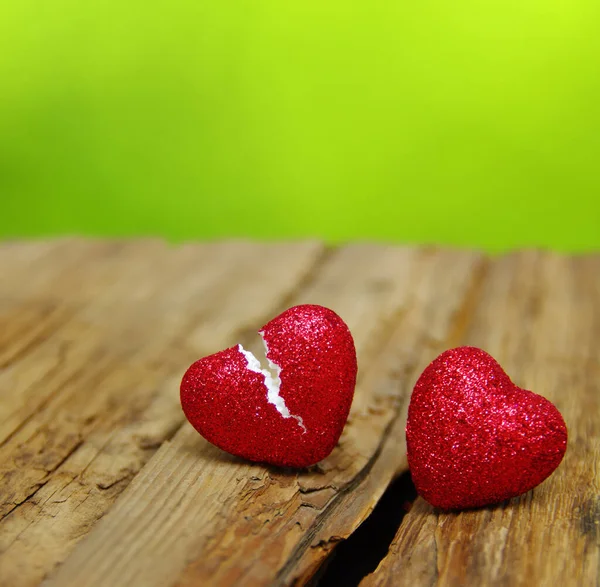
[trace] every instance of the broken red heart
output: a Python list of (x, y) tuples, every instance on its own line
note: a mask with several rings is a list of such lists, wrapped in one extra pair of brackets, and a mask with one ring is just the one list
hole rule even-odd
[(406, 434), (408, 460), (412, 478), (418, 492), (432, 505), (445, 509), (471, 508), (497, 503), (529, 491), (547, 478), (559, 465), (566, 451), (567, 431), (563, 418), (554, 405), (543, 397), (514, 385), (498, 363), (483, 350), (472, 347), (461, 347), (444, 352), (427, 367), (415, 385), (409, 407)]
[(263, 339), (270, 370), (261, 366), (259, 360), (239, 345), (199, 360), (187, 370), (181, 383), (180, 394), (183, 411), (196, 430), (211, 443), (232, 454), (251, 460), (280, 466), (305, 467), (316, 463), (326, 457), (334, 448), (343, 430), (352, 402), (357, 372), (355, 347), (349, 329), (339, 316), (329, 309), (315, 305), (300, 305), (287, 310), (264, 326), (259, 332)]

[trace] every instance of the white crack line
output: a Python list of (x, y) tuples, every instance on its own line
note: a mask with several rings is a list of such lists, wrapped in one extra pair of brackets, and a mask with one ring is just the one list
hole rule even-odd
[(280, 396), (280, 390), (281, 382), (280, 375), (282, 371), (281, 367), (271, 361), (268, 357), (268, 349), (267, 344), (261, 332), (260, 333), (265, 349), (265, 355), (270, 368), (275, 372), (275, 377), (269, 369), (263, 369), (260, 362), (251, 351), (245, 350), (241, 344), (238, 344), (238, 349), (245, 357), (247, 361), (249, 370), (263, 375), (264, 379), (264, 383), (267, 390), (267, 401), (275, 407), (282, 417), (287, 418), (294, 418), (305, 434), (307, 432), (302, 417), (292, 414), (286, 406), (284, 398)]

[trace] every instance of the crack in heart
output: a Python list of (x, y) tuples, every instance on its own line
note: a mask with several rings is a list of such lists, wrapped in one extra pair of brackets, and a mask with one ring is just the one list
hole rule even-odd
[(183, 411), (194, 428), (208, 441), (231, 454), (253, 461), (283, 467), (303, 468), (314, 465), (328, 456), (337, 444), (348, 416), (355, 388), (357, 371), (356, 351), (349, 328), (338, 315), (323, 306), (305, 304), (290, 308), (274, 318), (258, 331), (263, 344), (249, 347), (251, 351), (238, 344), (198, 360), (190, 366), (182, 378), (180, 396)]
[(258, 358), (250, 351), (243, 348), (242, 344), (238, 344), (238, 350), (243, 354), (247, 361), (247, 368), (251, 371), (257, 373), (262, 374), (264, 378), (264, 383), (267, 393), (267, 401), (275, 407), (282, 417), (295, 419), (303, 431), (303, 434), (307, 432), (302, 417), (291, 413), (285, 403), (284, 399), (280, 394), (281, 380), (280, 376), (282, 369), (280, 366), (270, 360), (268, 356), (269, 349), (262, 331), (259, 331), (265, 350), (265, 356), (269, 368), (263, 368)]

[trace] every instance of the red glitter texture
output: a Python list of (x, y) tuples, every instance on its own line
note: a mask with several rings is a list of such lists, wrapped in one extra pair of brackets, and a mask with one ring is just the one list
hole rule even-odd
[(559, 465), (565, 453), (567, 444), (567, 429), (561, 414), (551, 402), (532, 392), (515, 386), (497, 362), (483, 350), (472, 347), (461, 347), (444, 352), (427, 367), (415, 385), (409, 407), (406, 431), (408, 460), (413, 481), (420, 495), (433, 505), (445, 509), (471, 508), (497, 503), (529, 491), (547, 478)]
[(236, 346), (197, 361), (186, 372), (181, 383), (180, 394), (183, 411), (194, 428), (211, 443), (230, 453), (253, 461), (300, 468), (314, 464), (326, 457), (335, 447), (344, 427), (352, 402), (357, 372), (355, 347), (348, 327), (332, 310), (316, 305), (300, 305), (287, 310), (264, 326), (260, 331), (268, 347), (267, 357), (281, 368), (279, 394), (291, 414), (301, 418), (305, 428), (293, 417), (284, 417), (268, 399), (263, 375), (250, 370), (246, 358)]

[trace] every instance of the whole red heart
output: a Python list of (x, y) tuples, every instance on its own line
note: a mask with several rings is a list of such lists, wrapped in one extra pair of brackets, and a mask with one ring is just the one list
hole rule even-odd
[(343, 430), (352, 402), (357, 372), (356, 352), (349, 329), (339, 316), (329, 309), (316, 305), (300, 305), (287, 310), (272, 320), (259, 331), (264, 340), (271, 371), (262, 367), (257, 359), (240, 345), (235, 346), (195, 362), (186, 372), (181, 383), (180, 395), (183, 411), (196, 430), (211, 443), (232, 454), (254, 461), (292, 467), (306, 467), (323, 459), (333, 450)]
[(500, 502), (527, 492), (548, 477), (560, 463), (566, 451), (567, 431), (563, 418), (554, 405), (543, 397), (514, 385), (498, 363), (483, 350), (472, 347), (461, 347), (444, 352), (427, 367), (417, 382), (410, 401), (406, 431), (408, 461), (413, 481), (420, 495), (433, 505), (445, 509), (472, 508)]

